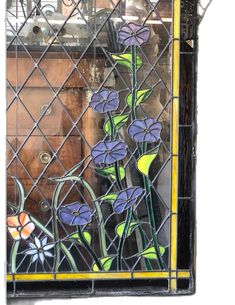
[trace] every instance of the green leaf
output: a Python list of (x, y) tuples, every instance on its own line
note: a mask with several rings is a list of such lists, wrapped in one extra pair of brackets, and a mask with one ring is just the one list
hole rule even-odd
[(150, 167), (152, 163), (157, 156), (159, 151), (159, 146), (155, 148), (144, 154), (138, 158), (136, 165), (137, 168), (143, 175), (148, 176)]
[(24, 188), (22, 184), (18, 178), (14, 177), (12, 177), (16, 184), (18, 190), (19, 198), (18, 208), (18, 212), (22, 212), (24, 210), (25, 198), (25, 193)]
[[(73, 233), (68, 236), (68, 239), (76, 242), (80, 244), (82, 244), (79, 236), (77, 232)], [(91, 243), (91, 234), (87, 231), (83, 231), (83, 235), (85, 239), (90, 246)]]
[[(150, 247), (149, 247), (142, 251), (139, 255), (140, 256), (141, 256), (148, 259), (157, 259), (157, 255), (154, 247), (152, 246)], [(159, 246), (159, 248), (161, 256), (163, 256), (165, 252), (165, 248), (163, 246)]]
[[(123, 114), (122, 115), (118, 114), (119, 115), (115, 115), (112, 117), (114, 128), (115, 128), (115, 132), (119, 132), (117, 131), (127, 122), (129, 115)], [(109, 118), (104, 124), (104, 129), (105, 133), (111, 135), (111, 126)]]
[[(137, 106), (149, 98), (152, 92), (152, 89), (146, 89), (142, 90), (139, 90), (137, 91), (135, 105)], [(132, 105), (132, 94), (129, 94), (126, 99), (126, 103), (131, 107)]]
[(111, 202), (115, 200), (116, 200), (116, 199), (118, 195), (114, 193), (110, 193), (112, 194), (105, 195), (98, 198), (99, 200), (103, 201), (107, 201)]
[[(105, 257), (104, 257), (99, 260), (102, 267), (103, 271), (109, 271), (111, 267), (112, 262), (114, 258), (115, 257), (109, 256)], [(100, 271), (96, 263), (94, 263), (92, 267), (92, 269), (94, 272), (98, 272)]]
[[(124, 231), (125, 223), (126, 222), (124, 222), (120, 223), (118, 226), (117, 224), (116, 230), (116, 234), (120, 237), (122, 237)], [(138, 223), (134, 221), (133, 220), (130, 224), (127, 235), (128, 238), (132, 233), (138, 226)]]
[[(104, 169), (97, 168), (95, 169), (98, 174), (104, 177), (110, 177), (114, 180), (116, 180), (115, 167), (113, 166), (109, 166), (111, 167), (102, 168)], [(118, 166), (118, 167), (120, 178), (122, 181), (125, 177), (125, 171), (124, 167), (120, 166)]]
[[(126, 53), (124, 54), (112, 54), (112, 58), (119, 64), (126, 67), (131, 70), (132, 70), (132, 54), (130, 53)], [(137, 70), (141, 67), (143, 63), (141, 58), (137, 55), (136, 58), (136, 62)]]

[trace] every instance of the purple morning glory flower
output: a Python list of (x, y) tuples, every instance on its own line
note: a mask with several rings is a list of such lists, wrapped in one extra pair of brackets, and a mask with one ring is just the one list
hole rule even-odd
[(137, 201), (139, 197), (143, 194), (144, 190), (140, 187), (131, 187), (121, 191), (116, 199), (113, 203), (113, 208), (115, 213), (118, 214), (122, 213), (125, 210), (133, 206)]
[(114, 111), (118, 109), (119, 103), (119, 96), (117, 91), (111, 90), (111, 91), (105, 88), (104, 88), (99, 91), (94, 93), (92, 96), (89, 104), (91, 108), (97, 112), (101, 113), (105, 113), (109, 111)]
[(162, 127), (161, 123), (157, 122), (155, 119), (151, 118), (147, 118), (143, 120), (134, 120), (130, 126), (128, 128), (128, 133), (134, 141), (139, 142), (147, 142), (152, 143), (158, 141), (160, 138)]
[(145, 26), (144, 26), (130, 22), (126, 25), (124, 25), (119, 29), (118, 34), (118, 42), (121, 43), (126, 46), (139, 46), (147, 42), (150, 36), (150, 31), (149, 27)]
[(84, 225), (91, 222), (92, 216), (92, 211), (86, 204), (82, 204), (78, 202), (76, 202), (62, 207), (59, 212), (59, 216), (62, 222), (71, 226)]
[(91, 153), (93, 160), (94, 164), (98, 165), (101, 164), (110, 164), (120, 160), (122, 160), (126, 157), (127, 153), (127, 146), (124, 142), (116, 140), (114, 141), (101, 141), (96, 144), (92, 150)]

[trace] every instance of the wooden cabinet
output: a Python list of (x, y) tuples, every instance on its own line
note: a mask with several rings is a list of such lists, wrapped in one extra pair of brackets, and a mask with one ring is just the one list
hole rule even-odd
[[(7, 144), (8, 184), (8, 201), (17, 202), (17, 193), (11, 177), (16, 176), (22, 181), (26, 194), (26, 207), (34, 214), (45, 218), (52, 199), (55, 186), (50, 178), (63, 176), (67, 171), (77, 164), (90, 153), (90, 147), (96, 143), (102, 135), (103, 118), (89, 109), (88, 104), (91, 93), (104, 80), (106, 72), (105, 61), (102, 57), (96, 59), (94, 72), (94, 62), (88, 57), (81, 60), (75, 58), (71, 60), (59, 53), (47, 53), (47, 57), (40, 62), (37, 54), (33, 54), (34, 61), (23, 53), (18, 52), (18, 58), (14, 57), (14, 53), (9, 52), (7, 60), (7, 77), (8, 81), (7, 94), (8, 109), (7, 114)], [(70, 191), (69, 186), (65, 186), (63, 193), (68, 202), (80, 200), (79, 188), (74, 186)], [(87, 180), (93, 183), (96, 178), (92, 176), (88, 168), (85, 174)], [(99, 131), (96, 126), (100, 126)]]
[[(61, 91), (58, 95), (58, 97), (54, 97), (53, 91), (49, 88), (31, 87), (27, 87), (22, 89), (19, 95), (20, 101), (16, 99), (9, 109), (8, 112), (8, 135), (16, 135), (14, 134), (26, 135), (31, 131), (35, 123), (39, 121), (38, 126), (33, 133), (38, 136), (42, 133), (45, 135), (60, 135), (62, 136), (67, 134), (73, 126), (73, 121), (76, 121), (82, 110), (82, 93), (80, 88), (68, 88)], [(72, 131), (72, 135), (76, 132)], [(11, 94), (8, 91), (8, 96)]]

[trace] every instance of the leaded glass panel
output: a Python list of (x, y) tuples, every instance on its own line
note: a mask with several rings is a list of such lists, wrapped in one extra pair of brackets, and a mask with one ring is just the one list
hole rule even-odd
[(7, 200), (8, 209), (7, 214), (7, 276), (10, 297), (25, 295), (44, 295), (46, 287), (53, 292), (58, 290), (63, 281), (65, 292), (59, 291), (62, 296), (70, 295), (111, 294), (114, 288), (125, 294), (132, 292), (152, 293), (152, 288), (158, 294), (192, 293), (194, 289), (193, 251), (194, 165), (195, 80), (196, 50), (196, 1), (162, 0), (79, 0), (23, 1), (7, 1)]

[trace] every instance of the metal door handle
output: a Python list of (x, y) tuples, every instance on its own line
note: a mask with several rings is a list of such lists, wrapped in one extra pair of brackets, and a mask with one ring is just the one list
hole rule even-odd
[(52, 157), (50, 152), (43, 151), (39, 153), (39, 158), (41, 163), (46, 164), (48, 164), (51, 160)]
[[(48, 104), (45, 104), (41, 106), (41, 113), (44, 113), (45, 116), (49, 116), (52, 112), (52, 108), (50, 106), (48, 109)], [(46, 109), (46, 113), (45, 111)]]

